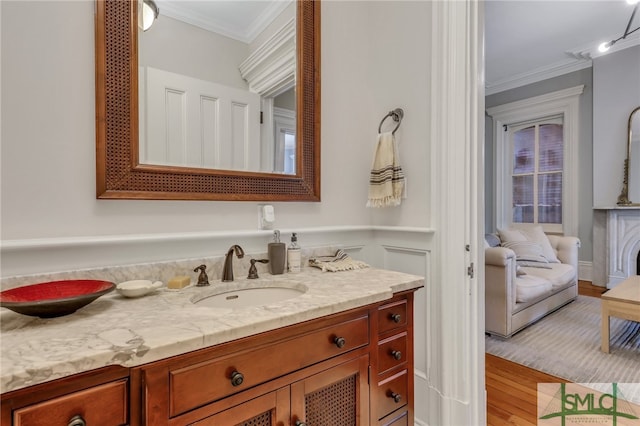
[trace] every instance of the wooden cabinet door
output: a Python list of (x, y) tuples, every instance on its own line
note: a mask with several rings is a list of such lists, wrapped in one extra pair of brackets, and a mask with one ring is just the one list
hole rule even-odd
[(297, 382), (291, 384), (291, 425), (322, 426), (340, 426), (369, 425), (369, 396), (368, 369), (369, 359), (368, 355), (364, 355), (351, 361), (341, 364)]
[(289, 425), (290, 411), (290, 387), (285, 387), (258, 397), (194, 423), (191, 425), (198, 426), (284, 426)]

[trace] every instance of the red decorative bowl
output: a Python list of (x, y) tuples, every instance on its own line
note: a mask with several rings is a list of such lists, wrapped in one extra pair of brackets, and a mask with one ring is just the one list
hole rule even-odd
[(67, 315), (90, 303), (99, 297), (113, 290), (116, 286), (112, 282), (96, 280), (63, 280), (24, 286), (0, 292), (0, 305), (20, 314), (49, 318)]

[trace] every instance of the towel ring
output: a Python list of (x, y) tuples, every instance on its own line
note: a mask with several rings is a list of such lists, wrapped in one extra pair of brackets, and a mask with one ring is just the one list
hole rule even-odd
[(392, 132), (392, 134), (396, 134), (395, 133), (400, 126), (401, 123), (404, 115), (404, 111), (400, 108), (396, 108), (388, 113), (388, 114), (384, 116), (380, 123), (378, 131), (378, 133), (381, 133), (381, 128), (385, 120), (389, 117), (391, 117), (394, 121), (398, 123)]

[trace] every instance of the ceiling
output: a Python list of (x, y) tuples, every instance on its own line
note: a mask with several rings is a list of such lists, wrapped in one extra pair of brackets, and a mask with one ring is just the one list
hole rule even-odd
[(249, 43), (269, 25), (293, 0), (216, 0), (212, 1), (194, 0), (155, 0), (160, 10), (160, 14), (206, 29), (243, 42)]
[[(591, 59), (601, 54), (596, 49), (600, 43), (618, 38), (623, 34), (633, 9), (625, 0), (485, 0), (486, 95), (488, 95), (592, 66)], [(217, 0), (213, 1), (191, 0), (156, 0), (160, 13), (244, 42), (249, 43), (277, 16), (294, 0)], [(608, 53), (640, 44), (640, 30), (616, 44)], [(631, 30), (640, 26), (640, 10), (632, 23)]]
[[(591, 59), (602, 54), (597, 51), (598, 44), (622, 37), (634, 7), (624, 0), (574, 1), (524, 0), (487, 0), (485, 4), (485, 61), (486, 95), (492, 94), (591, 66)], [(640, 44), (640, 30), (614, 45), (607, 54), (629, 47)], [(640, 27), (640, 9), (634, 19), (630, 29)]]

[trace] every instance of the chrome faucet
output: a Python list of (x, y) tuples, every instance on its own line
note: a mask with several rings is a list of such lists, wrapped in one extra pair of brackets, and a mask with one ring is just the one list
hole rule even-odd
[(229, 249), (225, 256), (225, 260), (222, 275), (222, 282), (229, 282), (234, 280), (233, 267), (232, 263), (234, 250), (236, 255), (240, 259), (244, 257), (244, 252), (242, 248), (238, 245), (232, 245)]

